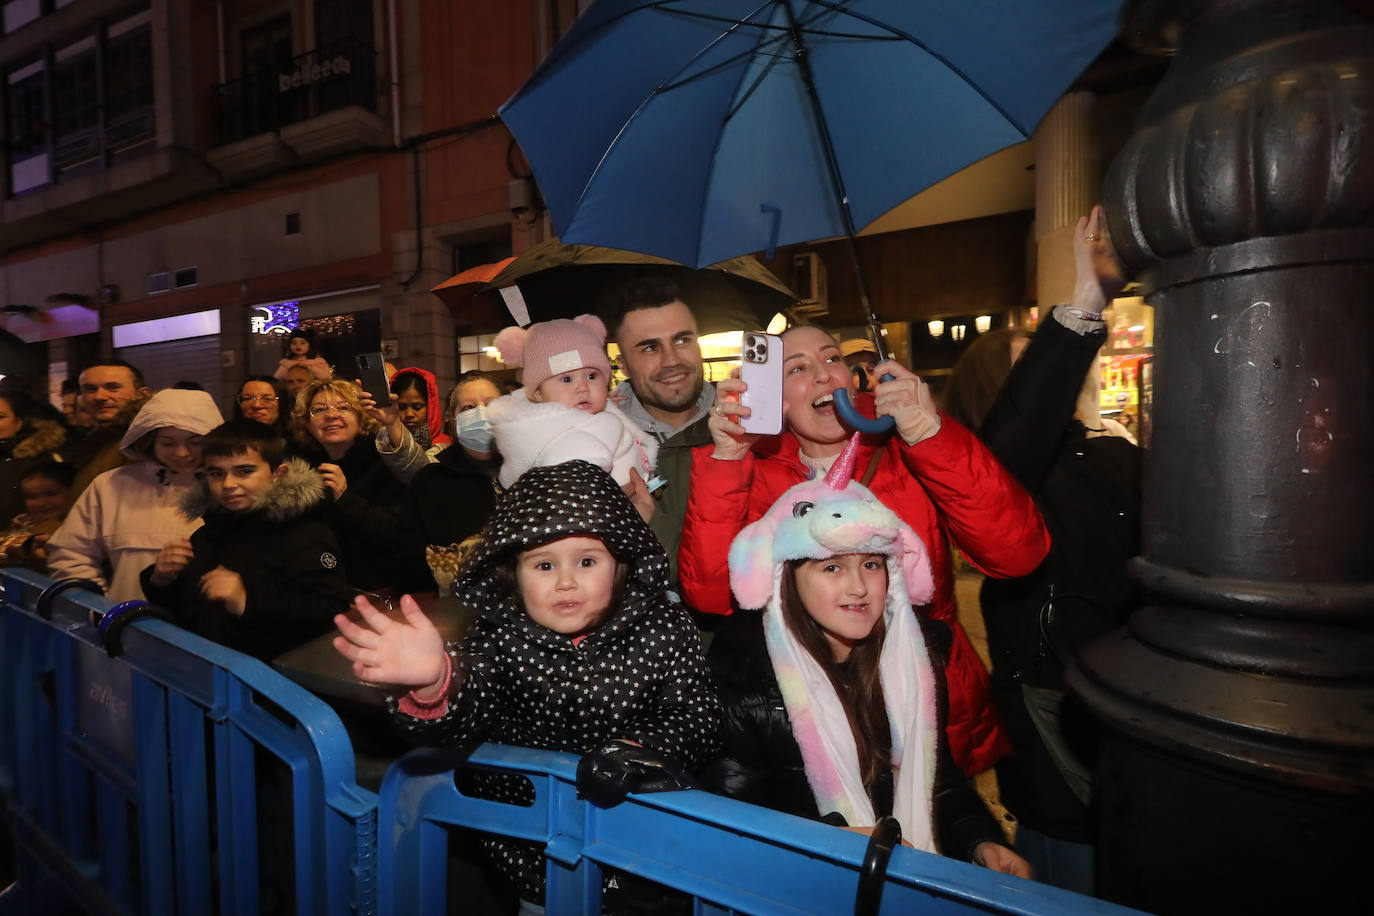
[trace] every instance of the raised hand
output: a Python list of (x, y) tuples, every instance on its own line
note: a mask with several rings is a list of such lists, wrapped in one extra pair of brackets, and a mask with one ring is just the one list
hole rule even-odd
[(894, 360), (886, 360), (875, 368), (874, 373), (879, 379), (891, 374), (891, 380), (880, 382), (874, 391), (877, 416), (892, 416), (898, 433), (908, 446), (913, 446), (937, 434), (940, 428), (940, 416), (928, 386), (920, 377)]
[(352, 663), (354, 674), (361, 680), (371, 683), (438, 690), (446, 669), (444, 640), (410, 595), (404, 595), (400, 603), (403, 620), (395, 621), (379, 611), (363, 596), (355, 598), (355, 606), (362, 616), (362, 624), (355, 623), (342, 613), (333, 619), (342, 635), (334, 638), (333, 646)]
[(1101, 206), (1097, 204), (1088, 215), (1079, 219), (1074, 237), (1076, 277), (1073, 305), (1091, 312), (1101, 312), (1106, 303), (1117, 295), (1125, 285), (1126, 279), (1122, 268), (1115, 256), (1107, 231), (1105, 216)]
[(388, 437), (393, 446), (399, 441), (402, 435), (402, 425), (399, 420), (399, 413), (394, 397), (387, 406), (379, 406), (370, 392), (363, 390), (361, 380), (355, 380), (360, 390), (360, 406), (365, 414), (369, 415), (381, 425), (387, 432)]

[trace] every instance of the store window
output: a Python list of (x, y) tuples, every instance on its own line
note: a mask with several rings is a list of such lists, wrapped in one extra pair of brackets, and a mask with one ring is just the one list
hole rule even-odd
[(315, 333), (315, 349), (334, 369), (338, 377), (351, 379), (355, 376), (354, 357), (360, 353), (380, 350), (381, 328), (381, 312), (378, 308), (375, 287), (253, 305), (246, 310), (249, 329), (248, 374), (273, 374), (285, 354), (289, 333), (295, 327), (308, 328)]
[(1153, 352), (1153, 309), (1137, 296), (1115, 299), (1105, 314), (1108, 327), (1108, 338), (1099, 357), (1101, 376), (1099, 404), (1102, 417), (1117, 421), (1143, 445), (1148, 443), (1151, 407), (1151, 379)]

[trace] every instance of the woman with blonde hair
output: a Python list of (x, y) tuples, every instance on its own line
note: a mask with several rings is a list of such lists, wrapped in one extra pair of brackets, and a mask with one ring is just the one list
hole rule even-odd
[(327, 519), (340, 543), (344, 565), (354, 586), (368, 590), (391, 584), (400, 559), (396, 555), (399, 530), (399, 511), (407, 489), (384, 464), (373, 442), (379, 424), (362, 409), (359, 388), (348, 380), (316, 380), (302, 389), (291, 414), (291, 430), (302, 458), (319, 471), (331, 496)]

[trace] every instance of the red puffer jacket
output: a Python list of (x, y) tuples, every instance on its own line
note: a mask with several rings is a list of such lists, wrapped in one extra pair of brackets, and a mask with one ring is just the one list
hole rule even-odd
[[(1011, 750), (991, 697), (988, 675), (957, 618), (949, 538), (987, 575), (1000, 578), (1025, 576), (1037, 567), (1049, 551), (1050, 538), (1032, 499), (975, 437), (951, 418), (943, 417), (939, 433), (911, 448), (895, 436), (888, 440), (869, 488), (922, 538), (930, 555), (936, 588), (933, 604), (919, 610), (947, 623), (954, 635), (946, 670), (949, 699), (947, 733), (952, 756), (967, 776), (986, 769)], [(759, 518), (785, 490), (809, 477), (809, 470), (800, 460), (797, 439), (788, 432), (757, 444), (751, 454), (736, 462), (712, 458), (712, 445), (694, 449), (689, 496), (679, 556), (681, 583), (687, 603), (701, 612), (727, 614), (733, 612), (727, 566), (728, 547), (743, 527)], [(854, 474), (861, 479), (875, 450), (873, 445), (861, 447)]]

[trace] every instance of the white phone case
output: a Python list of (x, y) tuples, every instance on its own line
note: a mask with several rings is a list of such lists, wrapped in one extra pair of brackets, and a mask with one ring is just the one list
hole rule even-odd
[(745, 431), (752, 434), (775, 435), (781, 432), (783, 416), (783, 347), (780, 337), (762, 332), (745, 332), (742, 343), (740, 377), (748, 387), (741, 397), (741, 404), (751, 409), (751, 415), (741, 420)]

